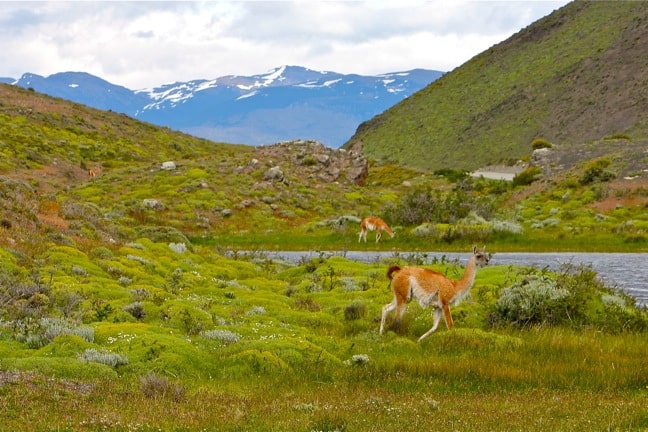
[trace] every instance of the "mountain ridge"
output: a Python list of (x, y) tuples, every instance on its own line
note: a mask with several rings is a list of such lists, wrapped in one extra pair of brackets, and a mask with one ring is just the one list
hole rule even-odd
[(312, 70), (304, 67), (283, 65), (265, 73), (248, 76), (228, 75), (212, 79), (202, 79), (164, 84), (148, 88), (133, 90), (114, 84), (85, 72), (61, 72), (45, 77), (27, 72), (18, 80), (2, 79), (8, 83), (97, 108), (122, 113), (144, 121), (174, 129), (214, 141), (258, 145), (298, 139), (316, 140), (332, 147), (339, 147), (351, 136), (358, 125), (442, 76), (443, 72), (423, 69), (388, 73), (372, 76)]

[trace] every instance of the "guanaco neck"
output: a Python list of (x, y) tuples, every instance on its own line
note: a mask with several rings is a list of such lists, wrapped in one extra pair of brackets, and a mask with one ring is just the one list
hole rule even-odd
[(465, 291), (470, 289), (474, 283), (476, 275), (477, 268), (475, 255), (472, 255), (467, 264), (463, 275), (461, 279), (456, 282), (456, 286), (459, 292)]

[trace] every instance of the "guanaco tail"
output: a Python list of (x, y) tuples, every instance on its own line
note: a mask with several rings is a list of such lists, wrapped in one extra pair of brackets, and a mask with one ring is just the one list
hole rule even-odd
[(409, 301), (416, 299), (423, 308), (435, 306), (433, 327), (419, 338), (419, 342), (436, 330), (442, 314), (449, 329), (453, 329), (453, 321), (449, 306), (458, 304), (467, 294), (474, 284), (477, 268), (488, 264), (490, 256), (485, 253), (485, 247), (480, 251), (474, 246), (472, 255), (468, 261), (462, 278), (458, 280), (450, 279), (438, 272), (420, 267), (408, 266), (401, 268), (397, 266), (390, 266), (387, 272), (387, 276), (391, 281), (391, 288), (394, 295), (393, 301), (382, 308), (382, 313), (380, 329), (380, 334), (383, 334), (387, 316), (391, 311), (396, 311), (395, 327), (398, 328)]
[(361, 231), (359, 235), (359, 241), (360, 243), (363, 239), (366, 244), (366, 239), (368, 231), (376, 231), (376, 244), (380, 240), (383, 231), (386, 232), (393, 238), (395, 235), (394, 231), (385, 223), (385, 221), (378, 217), (369, 216), (363, 219), (360, 224), (361, 228)]

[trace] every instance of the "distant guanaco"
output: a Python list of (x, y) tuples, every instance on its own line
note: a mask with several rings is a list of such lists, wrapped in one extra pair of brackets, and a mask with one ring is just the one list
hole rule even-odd
[(89, 178), (93, 178), (97, 177), (100, 173), (101, 172), (101, 168), (99, 165), (98, 167), (92, 168), (87, 170), (87, 171)]
[(386, 232), (393, 238), (395, 235), (394, 231), (380, 218), (371, 216), (363, 219), (360, 224), (361, 228), (361, 231), (359, 235), (359, 242), (364, 239), (365, 244), (368, 231), (376, 231), (376, 244), (380, 239), (384, 230)]
[(388, 267), (387, 276), (391, 281), (391, 288), (394, 294), (394, 300), (382, 308), (382, 313), (380, 329), (380, 334), (383, 333), (387, 316), (391, 311), (396, 310), (396, 318), (395, 325), (397, 329), (408, 304), (413, 299), (417, 300), (421, 307), (425, 308), (431, 305), (435, 307), (433, 327), (419, 338), (418, 343), (437, 329), (442, 314), (449, 329), (453, 329), (453, 321), (449, 306), (458, 304), (467, 294), (474, 284), (477, 268), (488, 264), (490, 258), (485, 252), (485, 247), (480, 251), (474, 246), (472, 255), (468, 261), (463, 275), (460, 280), (452, 280), (440, 273), (429, 269), (412, 266), (406, 266), (402, 268), (395, 266)]

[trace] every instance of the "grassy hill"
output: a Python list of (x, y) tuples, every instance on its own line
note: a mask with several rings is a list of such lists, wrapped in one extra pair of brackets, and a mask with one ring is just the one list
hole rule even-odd
[[(345, 177), (351, 157), (314, 143), (298, 143), (270, 148), (215, 143), (137, 121), (116, 113), (100, 111), (3, 84), (0, 88), (0, 170), (5, 203), (2, 214), (5, 226), (11, 226), (11, 234), (3, 241), (17, 243), (34, 238), (33, 228), (44, 234), (53, 228), (65, 235), (87, 237), (102, 241), (109, 239), (126, 241), (137, 235), (134, 229), (150, 230), (155, 226), (177, 229), (187, 236), (248, 231), (251, 225), (261, 232), (286, 230), (318, 217), (319, 221), (329, 216), (370, 212), (371, 205), (378, 205), (386, 199), (380, 191), (357, 192), (362, 189)], [(278, 164), (285, 174), (281, 182), (264, 179), (266, 172)], [(407, 170), (397, 170), (396, 181), (412, 174)], [(162, 170), (163, 162), (173, 162), (177, 169)], [(320, 151), (321, 163), (310, 152), (314, 149)], [(93, 179), (87, 174), (90, 169), (101, 172)], [(327, 197), (321, 201), (315, 199), (317, 194)], [(334, 171), (319, 168), (332, 166)]]
[(648, 85), (648, 2), (575, 1), (527, 27), (503, 42), (492, 47), (392, 108), (361, 125), (344, 147), (360, 151), (369, 158), (421, 169), (435, 170), (444, 168), (473, 170), (489, 164), (514, 162), (518, 159), (530, 159), (532, 140), (539, 137), (566, 148), (621, 134), (628, 138), (628, 143), (648, 138)]
[[(0, 431), (315, 430), (402, 430), (406, 423), (411, 429), (518, 430), (645, 430), (648, 426), (646, 395), (648, 314), (621, 291), (605, 285), (590, 268), (565, 265), (559, 270), (490, 265), (480, 270), (468, 299), (452, 309), (456, 330), (441, 328), (419, 345), (415, 340), (432, 326), (432, 312), (411, 303), (398, 333), (390, 316), (387, 334), (378, 335), (382, 307), (392, 300), (385, 272), (390, 265), (425, 265), (457, 280), (473, 243), (488, 243), (488, 250), (648, 250), (648, 189), (642, 163), (645, 151), (633, 138), (619, 134), (566, 150), (562, 143), (538, 150), (533, 163), (512, 182), (469, 177), (461, 170), (430, 171), (367, 160), (355, 152), (326, 149), (318, 143), (297, 141), (258, 148), (210, 142), (18, 88), (0, 84), (0, 415)], [(358, 218), (373, 212), (387, 218), (397, 237), (358, 245)], [(361, 264), (344, 258), (346, 249), (394, 251), (391, 257)], [(311, 254), (295, 263), (269, 257), (266, 249), (304, 249)], [(429, 259), (428, 250), (462, 251), (460, 258)], [(630, 146), (636, 156), (626, 159)]]

